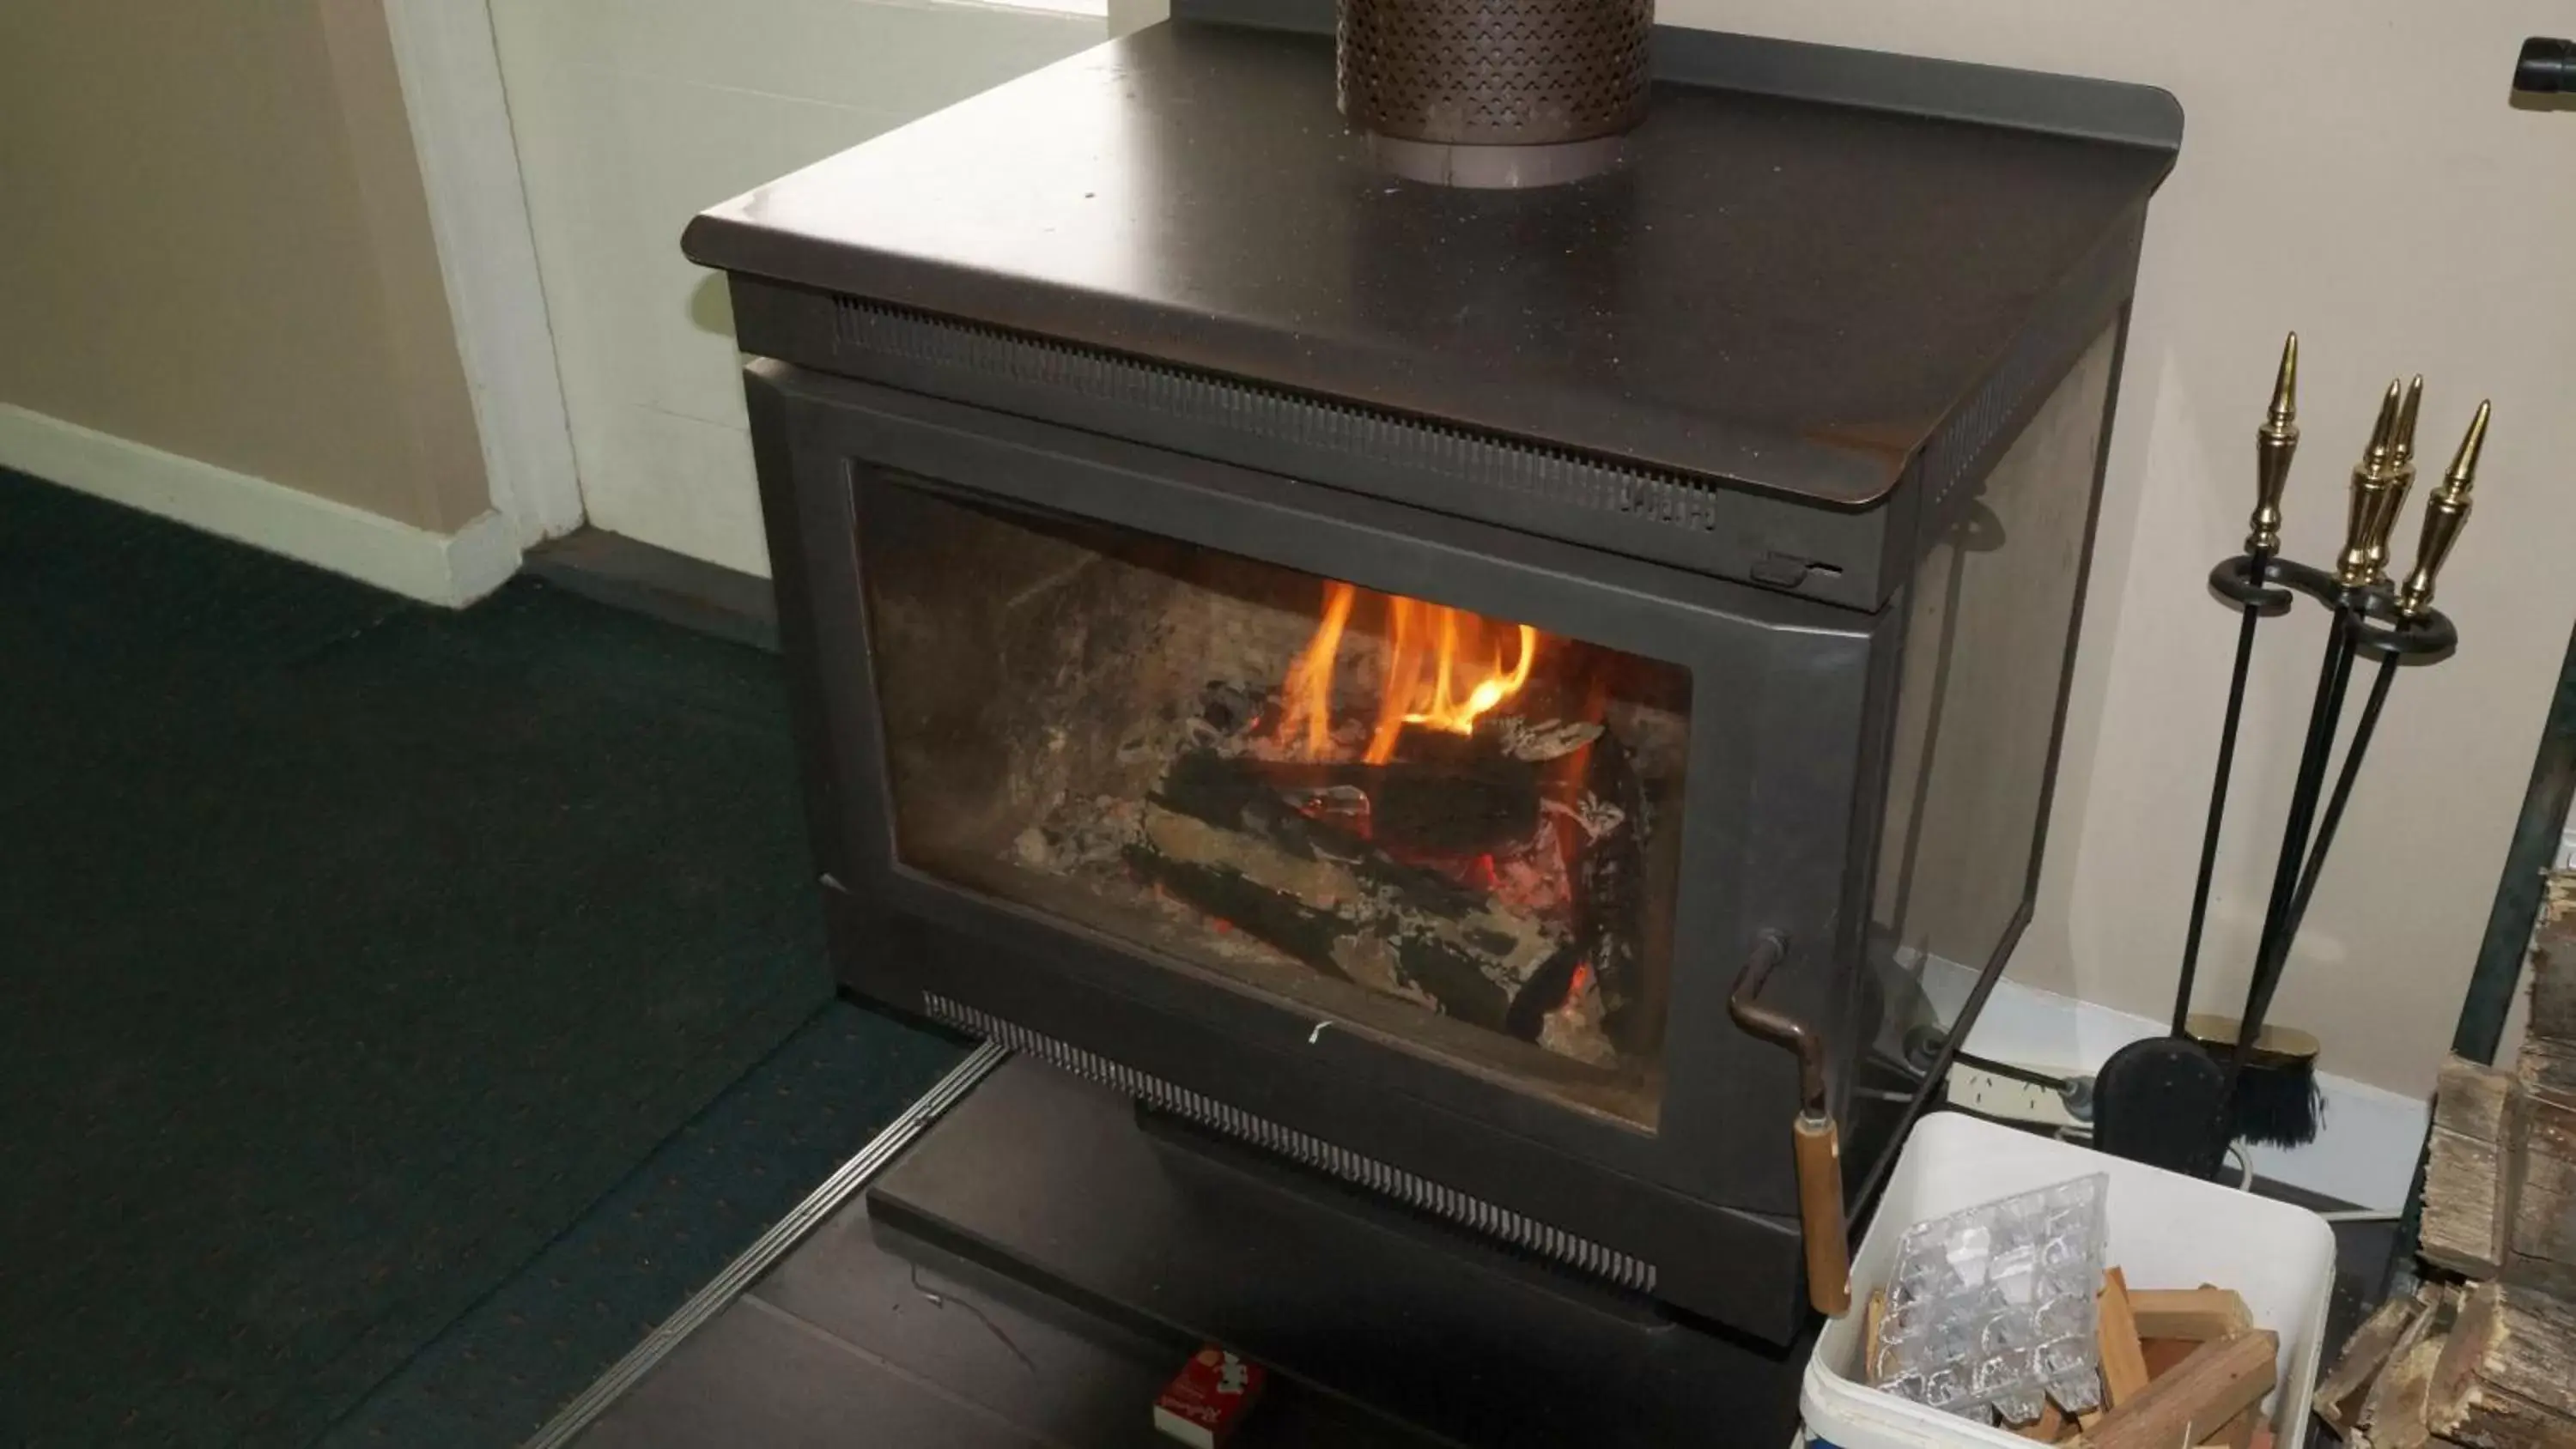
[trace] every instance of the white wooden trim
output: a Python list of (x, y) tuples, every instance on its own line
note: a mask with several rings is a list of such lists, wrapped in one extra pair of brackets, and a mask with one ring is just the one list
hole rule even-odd
[(389, 33), (430, 211), (432, 230), (472, 402), (494, 507), (510, 519), (522, 548), (578, 528), (585, 517), (569, 425), (487, 0), (384, 0)]
[[(2324, 1105), (2318, 1139), (2296, 1150), (2250, 1145), (2247, 1152), (2261, 1176), (2377, 1210), (2397, 1210), (2405, 1200), (2430, 1117), (2426, 1100), (2321, 1072), (2317, 1079)], [(2006, 980), (1998, 983), (1966, 1047), (1985, 1058), (2070, 1074), (2095, 1072), (2118, 1046), (2167, 1032), (2168, 1024)], [(1973, 982), (1976, 973), (1956, 963), (1930, 957), (1924, 976), (1925, 990), (1945, 1018), (1954, 1013)]]
[(511, 521), (495, 511), (482, 514), (452, 535), (438, 534), (276, 483), (98, 432), (14, 405), (0, 404), (0, 465), (333, 571), (425, 602), (458, 607), (495, 590), (517, 570), (521, 552)]

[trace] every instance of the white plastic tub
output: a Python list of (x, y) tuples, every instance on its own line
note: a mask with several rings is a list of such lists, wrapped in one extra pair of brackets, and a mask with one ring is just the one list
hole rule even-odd
[(2192, 1287), (2208, 1281), (2238, 1291), (2258, 1324), (2281, 1337), (2280, 1386), (2267, 1402), (2282, 1449), (2296, 1449), (2305, 1439), (2333, 1278), (2334, 1244), (2330, 1228), (2312, 1212), (1956, 1113), (1940, 1113), (1921, 1120), (1906, 1144), (1853, 1264), (1853, 1311), (1825, 1326), (1806, 1368), (1801, 1391), (1802, 1412), (1810, 1439), (1845, 1449), (1909, 1449), (1973, 1445), (2029, 1449), (2029, 1440), (1931, 1410), (1860, 1385), (1864, 1302), (1890, 1271), (1899, 1238), (1912, 1223), (2094, 1172), (2108, 1174), (2108, 1258), (2133, 1288)]

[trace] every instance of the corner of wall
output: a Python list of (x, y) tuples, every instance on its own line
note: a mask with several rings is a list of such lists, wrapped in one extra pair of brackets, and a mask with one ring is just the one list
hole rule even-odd
[(323, 568), (423, 602), (458, 608), (491, 592), (514, 575), (522, 555), (511, 520), (487, 509), (450, 532), (435, 532), (269, 481), (0, 402), (0, 464), (58, 484)]

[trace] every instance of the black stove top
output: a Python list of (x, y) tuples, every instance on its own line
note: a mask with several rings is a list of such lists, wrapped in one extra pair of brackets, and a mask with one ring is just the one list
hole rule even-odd
[(1335, 111), (1329, 36), (1179, 18), (1062, 62), (718, 206), (690, 227), (685, 248), (702, 264), (1519, 438), (1678, 474), (1859, 508), (1881, 501), (1999, 367), (2032, 317), (2124, 238), (2173, 158), (2181, 121), (2168, 96), (2136, 87), (1693, 32), (1659, 32), (1657, 96), (1617, 172), (1552, 188), (1482, 192), (1398, 180), (1377, 169)]

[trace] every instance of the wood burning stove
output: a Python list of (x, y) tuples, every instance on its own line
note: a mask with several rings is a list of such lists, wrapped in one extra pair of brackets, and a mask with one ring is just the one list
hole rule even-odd
[(1924, 962), (1959, 962), (1990, 982), (2029, 913), (2144, 209), (2178, 144), (2179, 115), (2160, 91), (1706, 34), (1656, 34), (1656, 103), (1611, 171), (1557, 187), (1473, 192), (1391, 177), (1335, 118), (1329, 15), (1181, 4), (1178, 18), (978, 98), (709, 212), (689, 230), (689, 255), (731, 273), (785, 637), (799, 693), (811, 823), (841, 973), (855, 990), (993, 1035), (1217, 1132), (1676, 1308), (1784, 1341), (1800, 1315), (1799, 1233), (1789, 1140), (1798, 1064), (1730, 1019), (1729, 991), (1763, 941), (1788, 943), (1761, 997), (1823, 1044), (1825, 1110), (1842, 1122), (1856, 1207), (1886, 1146), (1861, 1107), (1924, 1081)]

